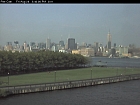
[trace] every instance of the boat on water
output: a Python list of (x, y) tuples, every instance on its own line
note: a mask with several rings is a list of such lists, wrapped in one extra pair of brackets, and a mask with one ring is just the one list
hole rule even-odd
[(113, 57), (112, 53), (109, 57), (109, 58), (113, 58)]
[(98, 61), (95, 65), (97, 67), (107, 67), (107, 62)]
[(132, 56), (134, 57), (130, 57), (133, 58), (140, 58), (139, 56)]
[(108, 58), (131, 58), (127, 56), (122, 56), (116, 57), (111, 54)]

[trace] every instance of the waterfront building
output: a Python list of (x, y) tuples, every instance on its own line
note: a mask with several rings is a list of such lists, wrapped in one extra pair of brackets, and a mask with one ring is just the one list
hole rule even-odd
[(113, 48), (111, 50), (112, 57), (115, 57), (116, 55), (116, 50), (117, 49)]
[(87, 56), (95, 56), (95, 53), (93, 48), (82, 48), (80, 52), (82, 54), (80, 55)]
[(72, 54), (81, 54), (81, 50), (72, 50)]
[(128, 47), (124, 47), (120, 46), (119, 49), (119, 55), (120, 57), (127, 56), (128, 56)]
[(63, 49), (57, 51), (61, 52), (66, 53), (67, 51)]

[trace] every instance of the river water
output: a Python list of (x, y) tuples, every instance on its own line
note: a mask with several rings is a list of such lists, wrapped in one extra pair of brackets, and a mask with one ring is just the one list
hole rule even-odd
[(134, 80), (130, 81), (122, 82), (117, 83), (109, 84), (94, 86), (79, 88), (63, 90), (58, 90), (46, 92), (32, 93), (28, 94), (24, 94), (16, 95), (2, 99), (0, 99), (0, 105), (140, 105), (140, 80)]
[[(128, 81), (111, 84), (102, 85), (94, 86), (79, 88), (63, 90), (58, 90), (46, 92), (32, 93), (28, 94), (24, 94), (16, 95), (9, 97), (0, 99), (0, 105), (140, 105), (140, 80), (131, 80), (133, 81)], [(135, 67), (140, 68), (140, 59), (134, 59), (128, 58), (124, 59), (116, 58), (103, 58), (97, 57), (99, 58), (92, 58), (93, 60), (92, 64), (94, 64), (99, 61), (106, 62), (107, 62), (108, 66), (119, 67)]]
[(100, 57), (92, 57), (92, 65), (97, 65), (95, 64), (99, 61), (103, 62), (107, 62), (107, 66), (110, 67), (125, 67), (136, 68), (140, 68), (140, 58), (114, 58)]

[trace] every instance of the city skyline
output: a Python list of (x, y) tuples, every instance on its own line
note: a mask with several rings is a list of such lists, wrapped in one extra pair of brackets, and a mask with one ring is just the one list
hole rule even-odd
[(111, 38), (112, 40), (112, 36), (109, 29), (107, 36), (106, 34), (107, 39), (105, 40), (107, 41), (104, 45), (102, 42), (96, 41), (92, 43), (84, 42), (80, 42), (82, 43), (77, 42), (75, 38), (73, 37), (68, 37), (67, 39), (63, 40), (62, 38), (56, 42), (53, 42), (51, 38), (49, 38), (49, 37), (45, 39), (45, 40), (40, 42), (38, 41), (29, 41), (29, 42), (25, 40), (25, 41), (24, 40), (22, 44), (20, 41), (16, 40), (5, 42), (5, 44), (4, 45), (0, 45), (2, 47), (4, 47), (6, 45), (13, 45), (11, 46), (17, 45), (24, 46), (25, 43), (29, 46), (33, 46), (31, 45), (33, 44), (37, 46), (41, 43), (44, 43), (46, 45), (46, 49), (50, 49), (50, 45), (51, 46), (50, 44), (55, 44), (61, 45), (60, 42), (62, 41), (65, 47), (66, 44), (68, 44), (69, 39), (74, 39), (75, 40), (75, 44), (77, 44), (81, 46), (81, 45), (85, 45), (85, 46), (89, 44), (90, 45), (94, 46), (95, 44), (96, 43), (101, 44), (103, 46), (108, 48), (109, 45), (110, 47), (109, 48), (110, 50), (112, 46), (113, 48), (115, 43), (116, 46), (127, 46), (132, 45), (137, 46), (135, 44), (131, 43), (127, 44), (129, 45), (124, 45), (117, 43), (112, 42)]
[(110, 30), (111, 36), (111, 40), (112, 46), (115, 42), (118, 46), (118, 44), (126, 46), (130, 44), (134, 44), (138, 47), (140, 47), (140, 41), (139, 43), (140, 35), (140, 30), (138, 29), (140, 26), (139, 20), (140, 16), (140, 5), (138, 4), (57, 4), (41, 5), (43, 4), (37, 5), (17, 5), (19, 4), (14, 5), (10, 5), (4, 4), (6, 5), (0, 5), (0, 15), (0, 45), (4, 46), (7, 42), (15, 41), (15, 40), (19, 41), (19, 44), (23, 44), (25, 40), (27, 43), (32, 42), (45, 42), (48, 37), (52, 40), (50, 41), (53, 42), (59, 43), (60, 40), (62, 40), (66, 43), (68, 37), (75, 38), (77, 43), (81, 44), (81, 43), (85, 42), (91, 44), (95, 42), (99, 42), (103, 44), (103, 45), (107, 45), (108, 42), (106, 38), (109, 30)]

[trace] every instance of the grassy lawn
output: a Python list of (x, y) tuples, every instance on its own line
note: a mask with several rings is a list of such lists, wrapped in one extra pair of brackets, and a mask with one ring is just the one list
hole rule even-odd
[[(91, 68), (85, 68), (72, 70), (68, 70), (56, 71), (56, 73), (53, 71), (49, 73), (49, 72), (34, 73), (30, 74), (26, 74), (13, 76), (9, 76), (9, 86), (21, 85), (28, 84), (47, 83), (50, 82), (55, 82), (55, 73), (56, 75), (56, 82), (65, 81), (76, 80), (85, 79), (96, 78), (106, 77), (120, 75), (135, 74), (140, 73), (140, 69), (138, 68), (109, 68), (93, 67)], [(0, 77), (0, 81), (7, 82), (8, 82), (8, 76), (4, 76), (6, 77)], [(8, 84), (3, 84), (1, 85), (0, 86), (8, 86)]]

